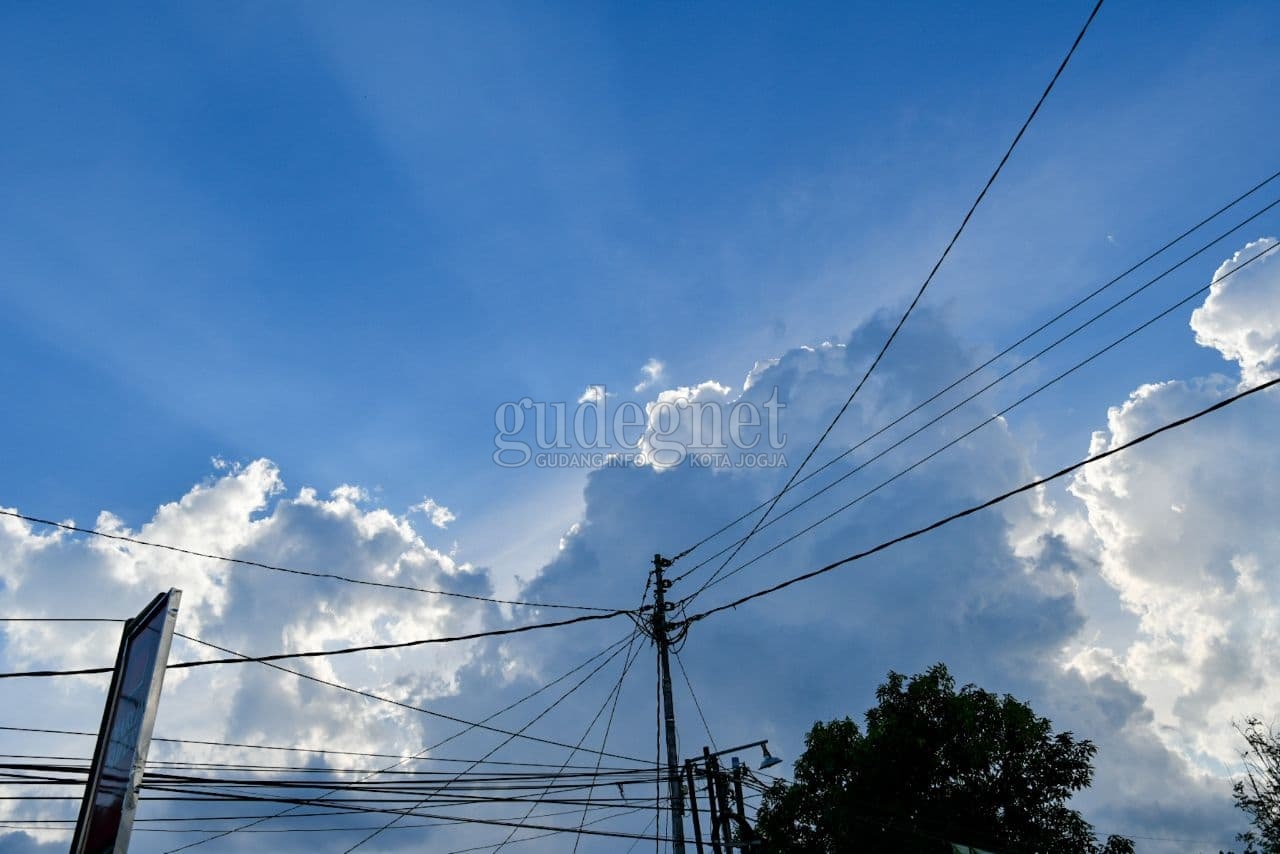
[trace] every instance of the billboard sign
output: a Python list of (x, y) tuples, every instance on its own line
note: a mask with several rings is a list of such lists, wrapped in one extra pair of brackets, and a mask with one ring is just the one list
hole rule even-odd
[(126, 622), (106, 703), (89, 776), (70, 850), (71, 854), (104, 854), (127, 851), (130, 833), (170, 647), (181, 591), (174, 589), (158, 595), (137, 617)]

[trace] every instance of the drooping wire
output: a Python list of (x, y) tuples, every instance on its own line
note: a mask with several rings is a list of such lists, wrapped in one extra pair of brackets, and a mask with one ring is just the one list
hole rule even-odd
[(1046, 476), (1034, 480), (978, 504), (952, 514), (927, 525), (826, 565), (694, 615), (687, 619), (691, 623), (768, 595), (878, 553), (906, 541), (913, 539), (1061, 478), (1075, 471), (1139, 445), (1161, 434), (1188, 424), (1251, 396), (1280, 384), (1280, 376), (1237, 393), (1197, 412), (1163, 425), (1106, 451), (1097, 453)]
[[(624, 642), (625, 638), (590, 657), (560, 676), (485, 718), (479, 724), (486, 724), (507, 712), (532, 699), (577, 672), (583, 669)], [(386, 773), (407, 762), (440, 747), (473, 730), (475, 726), (469, 725), (452, 735), (420, 750), (414, 757), (404, 758), (377, 773)], [(166, 854), (195, 847), (204, 843), (244, 830), (260, 823), (267, 819), (259, 819), (249, 824), (227, 830), (216, 835), (184, 846)], [(297, 807), (291, 807), (269, 818), (281, 817)], [(475, 768), (474, 762), (470, 767)]]
[[(727, 566), (768, 517), (786, 492), (793, 486), (807, 465), (843, 416), (874, 371), (915, 309), (979, 206), (996, 180), (1067, 66), (1101, 8), (1105, 0), (1098, 0), (1062, 61), (982, 189), (972, 203), (961, 222), (915, 295), (913, 299), (851, 393), (800, 464), (789, 477), (782, 490), (773, 497), (765, 511), (742, 541), (717, 571), (717, 575)], [(673, 562), (683, 557), (685, 552), (673, 557)]]
[[(471, 721), (451, 715), (378, 695), (276, 664), (272, 662), (258, 662), (265, 666), (303, 679), (407, 710), (421, 713), (437, 718), (506, 736), (515, 736), (529, 741), (560, 748), (571, 748), (571, 745), (551, 739), (516, 733), (489, 725)], [(605, 753), (609, 757), (647, 766), (647, 760), (615, 753)], [(227, 654), (238, 655), (235, 651), (203, 640), (189, 639)]]
[[(614, 691), (611, 708), (602, 737), (600, 749), (606, 750), (626, 676), (636, 658), (631, 658), (624, 667)], [(583, 816), (579, 826), (584, 826), (586, 822), (587, 811), (590, 805), (594, 794), (592, 789), (587, 796), (587, 803), (583, 809)], [(573, 852), (576, 854), (582, 835), (575, 835)], [(603, 756), (597, 753), (596, 766), (596, 773), (600, 773), (600, 767)], [(618, 783), (619, 794), (625, 799), (625, 794), (622, 783)], [(646, 583), (646, 595), (648, 587)]]
[[(507, 734), (507, 738), (501, 742), (466, 770), (470, 770), (481, 761), (488, 758), (518, 737), (533, 738), (524, 734), (527, 730), (571, 696), (613, 660), (623, 649), (619, 646), (602, 662), (537, 715), (517, 731)], [(399, 817), (390, 820), (384, 827), (369, 834), (345, 850), (344, 854), (349, 854), (375, 838), (387, 828), (395, 825)], [(575, 753), (581, 748), (581, 743), (574, 746), (559, 744), (557, 746), (567, 747)], [(637, 633), (633, 632), (628, 635), (628, 652)], [(447, 789), (452, 783), (445, 783), (436, 791), (438, 793)], [(426, 802), (425, 798), (419, 805)]]
[(69, 617), (0, 617), (0, 623), (25, 622), (54, 623), (68, 622), (81, 623), (126, 623), (126, 619), (114, 618), (91, 618)]
[[(587, 827), (646, 810), (648, 807), (635, 807), (622, 812), (618, 812), (587, 822)], [(552, 831), (537, 834), (517, 839), (509, 844), (515, 845), (556, 835), (561, 831)], [(452, 850), (447, 854), (470, 854), (477, 851), (492, 849), (492, 845), (487, 844), (461, 849)], [(637, 843), (648, 838), (646, 834), (647, 826), (633, 840), (633, 846)]]
[[(999, 421), (1012, 411), (1203, 294), (1232, 275), (1280, 248), (1280, 243), (1273, 243), (1223, 274), (1217, 276), (1207, 284), (1201, 285), (1158, 313), (1001, 409), (948, 441), (941, 446), (844, 504), (750, 559), (729, 572), (709, 579), (681, 602), (686, 605), (704, 591), (726, 580), (849, 509), (989, 425)], [(781, 521), (820, 495), (869, 466), (920, 433), (933, 423), (949, 415), (1046, 352), (1047, 348), (998, 377), (930, 422), (873, 455), (819, 490), (772, 519), (764, 528)], [(1159, 275), (1164, 276), (1183, 264), (1185, 260)], [(1117, 303), (1104, 311), (1110, 311)], [(1278, 199), (1272, 206), (1280, 204)]]
[(194, 557), (300, 576), (338, 581), (358, 585), (483, 602), (493, 604), (599, 612), (607, 612), (615, 609), (580, 605), (531, 602), (503, 599), (459, 592), (421, 588), (413, 586), (355, 578), (334, 573), (297, 569), (246, 559), (199, 551), (138, 538), (26, 515), (13, 510), (0, 508), (0, 514), (30, 523), (85, 535)]
[[(640, 598), (640, 603), (635, 612), (636, 631), (630, 640), (620, 676), (611, 694), (606, 696), (604, 703), (588, 725), (578, 743), (583, 743), (594, 727), (605, 707), (609, 705), (612, 696), (614, 710), (624, 681), (642, 646), (636, 649), (636, 656), (632, 656), (631, 645), (641, 636), (646, 634), (644, 621), (639, 618), (654, 577), (651, 572), (646, 575), (645, 585)], [(512, 841), (516, 831), (513, 829), (502, 842), (493, 849), (495, 854)], [(607, 747), (608, 728), (601, 746), (602, 751)], [(573, 753), (565, 760), (566, 764), (572, 761)], [(580, 837), (575, 835), (575, 851)], [(613, 715), (611, 710), (609, 722), (611, 728)], [(597, 766), (603, 757), (597, 754)], [(593, 792), (588, 791), (588, 804)]]
[[(641, 634), (637, 631), (632, 636), (624, 660), (620, 676), (589, 723), (575, 746), (580, 747), (587, 739), (603, 715), (605, 710), (620, 692), (624, 681), (635, 659), (643, 648), (643, 644), (635, 648), (635, 655), (632, 654), (632, 648)], [(512, 839), (517, 831), (513, 828), (506, 838), (494, 850), (494, 854), (498, 854)], [(550, 783), (529, 808), (530, 815), (538, 803), (547, 796), (551, 789)], [(562, 767), (566, 767), (573, 760), (576, 750), (570, 752)], [(590, 803), (593, 792), (589, 789), (586, 804)]]
[[(201, 817), (165, 818), (155, 819), (135, 818), (133, 832), (170, 833), (207, 833), (216, 832), (215, 828), (182, 828), (138, 827), (146, 822), (219, 820), (224, 817)], [(44, 832), (70, 834), (72, 828), (53, 828), (50, 824), (74, 824), (76, 819), (23, 819), (19, 821), (0, 822), (0, 829), (37, 830)], [(350, 826), (281, 828), (255, 828), (243, 832), (250, 833), (331, 833), (367, 830), (371, 827)], [(620, 811), (618, 807), (608, 806), (595, 811), (610, 811), (609, 815), (591, 819), (586, 826), (592, 826), (638, 812), (647, 811), (647, 807), (635, 807)], [(395, 830), (434, 828), (463, 824), (458, 821), (430, 821), (398, 825)], [(540, 813), (534, 816), (541, 819), (578, 813), (576, 809)], [(324, 816), (336, 816), (348, 814), (362, 814), (361, 810), (338, 810), (307, 815)], [(513, 844), (554, 835), (562, 831), (550, 831), (516, 840)], [(459, 854), (491, 848), (491, 844), (449, 852)]]
[[(899, 424), (1006, 356), (1042, 332), (1130, 275), (1256, 192), (1280, 177), (1280, 172), (1276, 172), (1253, 186), (1122, 272), (1077, 300), (1020, 338), (855, 444), (795, 481), (787, 491), (794, 490)], [(1060, 338), (1021, 364), (1027, 364), (1070, 338), (1140, 292), (1276, 206), (1273, 202), (1206, 243), (1174, 266)], [(680, 557), (686, 556), (768, 506), (772, 499), (766, 499), (722, 526), (680, 553)], [(673, 583), (682, 580), (723, 554), (739, 542), (735, 542), (674, 577)], [(923, 427), (932, 426), (948, 413), (944, 413), (928, 421)], [(964, 401), (971, 400), (991, 386), (987, 386)], [(762, 530), (772, 522), (760, 526)]]
[[(643, 839), (648, 839), (648, 830), (650, 826), (655, 826), (655, 834), (658, 830), (656, 824), (660, 815), (656, 812), (648, 824), (640, 833), (640, 837), (633, 841), (627, 850), (626, 854), (630, 854)], [(655, 843), (656, 845), (656, 836)]]
[[(415, 812), (399, 809), (380, 807), (367, 807), (350, 804), (350, 808), (355, 812), (397, 815), (412, 815), (416, 817), (438, 819), (461, 824), (471, 824), (488, 825), (504, 827), (519, 826), (558, 833), (573, 833), (577, 828), (528, 823), (522, 825), (505, 819), (485, 818), (470, 816), (444, 815), (435, 813)], [(276, 803), (280, 804), (305, 803), (303, 799), (275, 796), (226, 794), (220, 798), (227, 801)], [(649, 837), (625, 832), (592, 829), (582, 831), (586, 834), (604, 837), (626, 839), (645, 839)], [(168, 791), (168, 787), (152, 786), (152, 791)], [(182, 789), (174, 789), (178, 794), (182, 794)], [(151, 800), (164, 799), (151, 796)]]
[[(636, 631), (630, 634), (625, 640), (627, 644), (627, 654), (624, 660), (630, 658), (631, 652), (630, 654), (631, 647), (634, 642), (636, 638), (640, 633), (640, 624), (637, 620), (637, 627)], [(508, 743), (512, 739), (508, 738), (508, 739), (497, 746), (487, 753), (482, 759), (487, 759)], [(651, 578), (646, 578), (645, 586), (641, 598), (642, 605), (647, 594), (650, 586)], [(355, 847), (357, 848), (378, 835), (382, 831), (375, 831), (374, 833), (359, 842)], [(525, 727), (521, 729), (521, 733), (522, 732), (542, 717), (542, 715), (540, 715), (532, 721), (530, 721)], [(549, 713), (556, 704), (552, 704), (552, 706), (545, 710), (543, 714)], [(571, 752), (570, 757), (562, 767), (567, 767), (568, 762), (572, 760), (571, 759), (573, 754)], [(388, 822), (387, 827), (394, 825), (395, 821)], [(601, 755), (597, 754), (598, 761), (604, 757)], [(590, 675), (594, 675), (600, 668), (598, 668)], [(510, 840), (511, 834), (510, 833), (506, 839)], [(623, 672), (625, 677), (626, 668)], [(613, 656), (611, 654), (610, 659), (611, 660)], [(577, 749), (575, 746), (574, 753)], [(630, 614), (634, 618), (634, 614)], [(580, 686), (575, 686), (575, 689)], [(351, 850), (355, 850), (353, 847), (350, 851)], [(581, 743), (581, 739), (579, 745), (579, 747)], [(600, 764), (597, 762), (597, 766)], [(514, 834), (514, 828), (512, 832)], [(604, 663), (607, 664), (607, 661)], [(590, 676), (587, 677), (590, 678)], [(594, 726), (594, 720), (593, 723)], [(620, 645), (621, 641), (619, 644)], [(603, 666), (605, 665), (600, 665)], [(585, 739), (585, 734), (584, 737)], [(602, 748), (603, 750), (603, 745)], [(470, 766), (473, 767), (475, 766)]]
[[(307, 658), (327, 657), (365, 652), (408, 648), (417, 646), (461, 642), (513, 635), (548, 628), (557, 628), (585, 622), (607, 620), (632, 614), (627, 611), (615, 611), (608, 613), (583, 615), (558, 621), (538, 623), (453, 636), (347, 647), (338, 649), (269, 654), (262, 656), (237, 655), (232, 657), (217, 659), (208, 659), (168, 664), (166, 669), (174, 670), (217, 665), (260, 663)], [(92, 675), (112, 673), (113, 667), (99, 667), (70, 670), (44, 670), (0, 673), (0, 679)], [(197, 643), (205, 643), (199, 639), (175, 632), (179, 636)]]
[(709, 725), (687, 672), (684, 667), (678, 652), (674, 656), (680, 671), (684, 679), (690, 695), (713, 750), (718, 750), (718, 747), (710, 729)]
[[(298, 747), (254, 744), (209, 740), (157, 737), (151, 738), (152, 742), (262, 750), (309, 753), (324, 755), (354, 756), (372, 758), (403, 759), (401, 754), (338, 750), (313, 747)], [(96, 732), (0, 725), (0, 731), (92, 737), (98, 736)], [(493, 760), (484, 764), (523, 767), (546, 767), (540, 763), (528, 763)], [(468, 763), (474, 760), (465, 759), (430, 757), (433, 762)], [(577, 671), (570, 671), (540, 689), (544, 690)], [(530, 700), (537, 692), (526, 697)], [(89, 757), (76, 757), (82, 758), (87, 762)], [(625, 638), (617, 643), (625, 643)]]

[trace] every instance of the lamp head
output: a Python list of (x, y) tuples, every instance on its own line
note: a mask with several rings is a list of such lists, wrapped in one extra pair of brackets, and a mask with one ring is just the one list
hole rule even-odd
[(766, 770), (782, 763), (781, 759), (771, 754), (767, 747), (767, 743), (761, 745), (764, 757), (759, 766), (759, 770)]

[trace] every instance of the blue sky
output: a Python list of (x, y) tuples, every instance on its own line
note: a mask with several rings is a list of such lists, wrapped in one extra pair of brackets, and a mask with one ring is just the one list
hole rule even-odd
[[(785, 358), (775, 381), (793, 393), (794, 464), (856, 374), (799, 348), (832, 341), (866, 357), (922, 280), (1087, 17), (1091, 4), (690, 4), (279, 5), (8, 6), (0, 15), (5, 133), (0, 138), (0, 507), (88, 524), (106, 510), (137, 531), (201, 483), (212, 489), (256, 460), (271, 460), (287, 496), (351, 484), (366, 490), (360, 513), (382, 508), (416, 526), (434, 549), (483, 568), (495, 590), (511, 593), (536, 576), (553, 591), (565, 573), (597, 571), (561, 544), (567, 530), (605, 529), (637, 513), (665, 533), (636, 537), (616, 560), (642, 566), (654, 538), (679, 549), (670, 520), (640, 512), (637, 501), (666, 500), (690, 537), (738, 506), (715, 495), (767, 496), (773, 473), (698, 481), (702, 504), (686, 506), (668, 492), (683, 474), (503, 468), (493, 465), (495, 409), (523, 397), (573, 406), (590, 383), (645, 404), (662, 391), (717, 381), (736, 398), (756, 361)], [(925, 298), (922, 333), (890, 351), (884, 369), (901, 387), (873, 392), (886, 407), (927, 394), (958, 363), (983, 359), (1276, 169), (1278, 42), (1264, 3), (1112, 3), (1103, 12)], [(1107, 413), (1145, 383), (1185, 379), (1190, 401), (1212, 373), (1239, 380), (1237, 367), (1187, 329), (1194, 302), (1016, 414), (1001, 428), (1008, 465), (991, 480), (958, 463), (941, 493), (978, 497), (1016, 475), (1052, 470), (1087, 453), (1093, 431), (1121, 431)], [(1043, 526), (1076, 549), (1079, 623), (1063, 617), (1060, 641), (1086, 679), (1121, 678), (1165, 720), (1144, 638), (1141, 573), (1082, 531), (1116, 509), (1105, 484), (1051, 492)], [(1014, 385), (1024, 391), (1197, 286), (1245, 243), (1280, 232), (1274, 211), (1236, 233)], [(854, 695), (818, 693), (824, 714), (857, 713), (890, 661), (867, 660)], [(902, 482), (892, 501), (925, 508), (943, 473)], [(409, 508), (429, 497), (457, 515), (443, 532)], [(1249, 312), (1201, 325), (1216, 342), (1233, 340)], [(834, 452), (877, 424), (871, 411), (833, 434)], [(834, 534), (804, 556), (826, 560), (846, 543)], [(665, 366), (656, 384), (634, 392), (652, 359)], [(1210, 748), (1190, 738), (1168, 745), (1185, 757)], [(1017, 396), (1013, 387), (979, 406), (987, 414)], [(1129, 668), (1102, 673), (1100, 645)], [(778, 720), (805, 726), (815, 716), (794, 707)], [(1060, 697), (1061, 684), (1046, 678), (1035, 697)], [(923, 668), (946, 641), (907, 658)], [(266, 499), (240, 522), (273, 517)], [(1125, 640), (1089, 645), (1093, 629)], [(667, 478), (665, 489), (624, 478)]]
[[(763, 6), (746, 12), (707, 5), (643, 17), (617, 7), (486, 7), (483, 13), (388, 6), (376, 14), (284, 6), (117, 11), (10, 9), (6, 29), (7, 111), (18, 131), (5, 136), (4, 365), (28, 392), (4, 461), (29, 498), (55, 511), (84, 513), (109, 504), (142, 512), (215, 454), (277, 458), (303, 480), (378, 483), (391, 507), (417, 500), (426, 480), (458, 504), (498, 487), (487, 464), (492, 410), (503, 400), (562, 400), (590, 381), (627, 387), (646, 358), (660, 357), (678, 381), (735, 380), (754, 360), (818, 338), (840, 337), (873, 310), (895, 303), (917, 283), (1069, 43), (1080, 8), (1004, 5), (971, 19), (957, 10)], [(1150, 10), (1118, 6), (1107, 11), (930, 296), (981, 344), (1023, 327), (1050, 299), (1093, 283), (1266, 170), (1273, 117), (1255, 98), (1275, 76), (1256, 8)], [(121, 481), (119, 469), (152, 473)]]

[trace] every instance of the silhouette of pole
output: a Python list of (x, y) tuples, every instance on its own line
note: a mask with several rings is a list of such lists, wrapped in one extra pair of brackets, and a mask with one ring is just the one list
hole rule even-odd
[(658, 648), (660, 679), (664, 711), (668, 785), (671, 814), (671, 826), (673, 854), (685, 854), (683, 803), (681, 788), (681, 775), (676, 738), (676, 725), (669, 657), (670, 627), (667, 617), (668, 605), (665, 595), (672, 582), (664, 579), (663, 572), (672, 562), (655, 553), (653, 561), (655, 580), (655, 605), (652, 619), (653, 637)]

